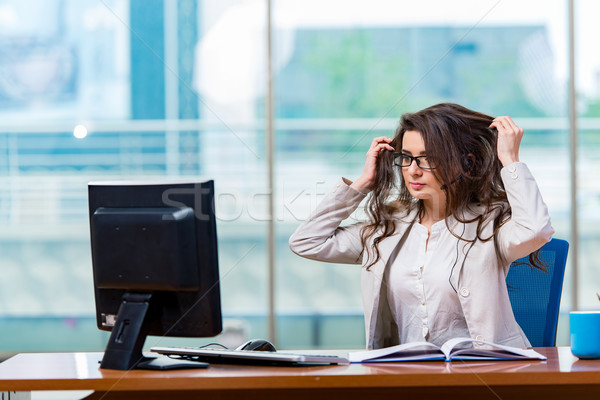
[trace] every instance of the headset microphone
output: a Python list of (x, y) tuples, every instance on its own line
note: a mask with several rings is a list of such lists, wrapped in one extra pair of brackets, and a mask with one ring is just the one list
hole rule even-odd
[[(450, 182), (450, 186), (451, 185), (462, 179), (463, 175), (461, 173), (460, 175)], [(440, 189), (443, 190), (447, 189), (447, 185), (444, 184), (440, 186)]]
[[(464, 171), (470, 172), (473, 166), (473, 161), (470, 157), (466, 156), (463, 160), (464, 164), (463, 166), (464, 170)], [(463, 175), (464, 174), (460, 174), (454, 179), (450, 182), (450, 185), (455, 183), (461, 179), (462, 179)], [(443, 190), (447, 189), (447, 185), (444, 184), (440, 186), (440, 189)]]

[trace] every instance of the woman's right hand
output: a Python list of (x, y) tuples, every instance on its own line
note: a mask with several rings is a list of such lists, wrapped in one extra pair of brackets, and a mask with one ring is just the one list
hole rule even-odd
[(371, 190), (375, 181), (376, 173), (376, 165), (378, 156), (385, 150), (394, 151), (396, 150), (388, 143), (391, 143), (392, 139), (388, 137), (383, 136), (374, 138), (366, 155), (366, 161), (361, 176), (354, 181), (350, 186), (355, 189), (362, 192), (367, 192)]

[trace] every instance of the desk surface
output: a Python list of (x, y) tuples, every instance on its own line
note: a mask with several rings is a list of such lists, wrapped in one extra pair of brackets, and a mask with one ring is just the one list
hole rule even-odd
[(71, 390), (93, 390), (97, 393), (88, 398), (117, 399), (138, 397), (150, 399), (177, 392), (177, 398), (196, 397), (200, 391), (204, 398), (218, 397), (223, 398), (245, 395), (249, 398), (299, 398), (309, 396), (313, 400), (339, 394), (349, 398), (364, 398), (365, 393), (382, 395), (420, 393), (441, 394), (448, 399), (448, 388), (460, 398), (459, 393), (471, 393), (480, 397), (487, 393), (492, 398), (516, 393), (529, 399), (539, 396), (546, 400), (567, 395), (569, 399), (577, 398), (578, 392), (584, 397), (600, 393), (600, 360), (579, 360), (572, 355), (568, 347), (535, 349), (548, 357), (548, 361), (428, 362), (357, 364), (333, 366), (288, 367), (227, 365), (212, 364), (208, 369), (165, 371), (150, 371), (136, 370), (126, 371), (102, 370), (97, 367), (103, 353), (25, 353), (17, 355), (0, 364), (0, 391)]

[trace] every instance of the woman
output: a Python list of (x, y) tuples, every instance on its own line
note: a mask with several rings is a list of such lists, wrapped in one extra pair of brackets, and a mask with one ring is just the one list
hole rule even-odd
[[(363, 265), (361, 277), (367, 344), (370, 349), (417, 341), (428, 341), (438, 345), (453, 337), (465, 337), (517, 347), (529, 347), (530, 343), (514, 319), (505, 281), (510, 263), (537, 250), (550, 239), (554, 233), (547, 210), (534, 179), (526, 165), (519, 161), (518, 153), (523, 131), (508, 117), (493, 118), (455, 104), (444, 103), (413, 113), (403, 115), (394, 138), (380, 137), (373, 139), (362, 174), (353, 182), (343, 178), (290, 238), (290, 248), (297, 254), (314, 260)], [(342, 222), (352, 214), (368, 193), (370, 198), (366, 205), (370, 221), (341, 226)]]

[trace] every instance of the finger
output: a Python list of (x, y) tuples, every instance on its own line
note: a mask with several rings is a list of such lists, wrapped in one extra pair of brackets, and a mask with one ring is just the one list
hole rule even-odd
[(394, 152), (393, 148), (387, 143), (391, 142), (391, 139), (386, 137), (383, 137), (379, 138), (375, 138), (372, 143), (370, 148), (369, 151), (379, 151), (379, 149), (383, 146), (388, 149), (389, 149)]
[(376, 143), (383, 142), (390, 142), (392, 139), (388, 137), (384, 136), (380, 136), (382, 137), (377, 137), (373, 139), (373, 142), (378, 142)]
[(385, 143), (380, 144), (381, 147), (386, 150), (395, 151), (395, 148), (389, 144)]
[(523, 131), (510, 117), (506, 117), (506, 121), (510, 127), (515, 133), (519, 134), (523, 132)]
[(376, 153), (376, 154), (381, 152), (385, 150), (392, 151), (392, 152), (396, 150), (393, 147), (386, 143), (379, 143), (379, 144), (371, 148), (370, 152)]
[(372, 146), (376, 145), (383, 142), (384, 143), (389, 143), (393, 140), (391, 138), (384, 136), (380, 137), (378, 137), (374, 138), (372, 142)]
[(494, 127), (499, 130), (505, 130), (506, 128), (506, 126), (505, 121), (503, 117), (496, 117), (490, 125), (490, 127)]
[(507, 116), (502, 116), (504, 117), (499, 117), (495, 119), (493, 123), (499, 130), (499, 134), (507, 134), (522, 135), (524, 131), (513, 121), (511, 117)]
[(380, 151), (384, 150), (395, 151), (394, 147), (387, 143), (380, 143), (378, 146), (378, 147)]
[(502, 129), (502, 127), (499, 123), (498, 121), (493, 121), (489, 126), (489, 128), (495, 128), (497, 130)]

